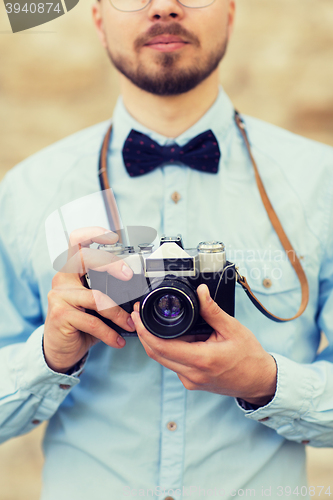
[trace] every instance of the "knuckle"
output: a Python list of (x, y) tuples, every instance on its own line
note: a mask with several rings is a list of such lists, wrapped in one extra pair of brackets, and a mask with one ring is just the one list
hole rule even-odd
[(103, 295), (103, 294), (101, 291), (97, 290), (90, 290), (89, 293), (87, 303), (88, 308), (91, 309), (96, 310), (102, 299)]
[(95, 332), (98, 328), (99, 324), (99, 320), (93, 316), (91, 315), (87, 315), (86, 322), (87, 327), (89, 330), (89, 332)]
[(206, 360), (206, 358), (202, 356), (199, 356), (195, 361), (195, 365), (194, 363), (195, 368), (199, 371), (203, 371), (208, 369), (207, 368), (209, 367), (209, 360)]
[(53, 277), (52, 282), (52, 289), (53, 289), (59, 286), (60, 285), (61, 277), (60, 273), (58, 273)]
[(155, 350), (158, 356), (163, 357), (165, 353), (165, 349), (162, 343), (158, 341), (154, 347), (154, 351)]
[(197, 385), (205, 385), (209, 382), (210, 378), (207, 373), (202, 373), (198, 380)]
[(65, 311), (63, 306), (61, 306), (57, 301), (55, 304), (54, 302), (50, 308), (50, 316), (52, 321), (59, 320), (61, 320), (64, 316)]
[(52, 304), (57, 296), (57, 294), (54, 289), (52, 289), (48, 292), (47, 297), (49, 305)]
[(215, 363), (214, 359), (210, 356), (205, 359), (204, 364), (203, 370), (207, 372), (209, 372), (213, 371), (214, 367), (215, 367)]
[(80, 237), (82, 230), (80, 229), (76, 229), (71, 232), (69, 236), (69, 242), (70, 246), (73, 246), (79, 244), (81, 239)]
[(204, 384), (205, 376), (203, 373), (199, 372), (193, 372), (190, 377), (190, 379), (189, 379), (192, 384), (196, 386)]
[(116, 321), (120, 321), (122, 319), (123, 315), (124, 312), (122, 308), (118, 306), (114, 307), (114, 317)]
[(124, 310), (120, 307), (118, 306), (116, 306), (112, 308), (112, 321), (117, 324), (121, 322), (123, 318), (124, 314)]
[(196, 389), (196, 385), (191, 381), (188, 379), (183, 379), (182, 382), (185, 388), (186, 389), (190, 391), (194, 390)]
[[(100, 333), (97, 338), (102, 340), (103, 342), (112, 347), (117, 347), (117, 340), (118, 334), (112, 329), (103, 324), (100, 330)], [(97, 329), (96, 329), (92, 331), (92, 332), (93, 337), (95, 333)]]
[(152, 360), (156, 360), (157, 357), (152, 349), (147, 349), (146, 352), (149, 358), (154, 359)]
[(219, 306), (215, 303), (217, 302), (213, 302), (212, 306), (211, 307), (210, 312), (212, 316), (216, 316), (220, 314), (221, 310)]
[(107, 257), (107, 272), (110, 274), (114, 274), (112, 273), (116, 272), (122, 268), (124, 261), (122, 260), (117, 256), (110, 254), (108, 254)]

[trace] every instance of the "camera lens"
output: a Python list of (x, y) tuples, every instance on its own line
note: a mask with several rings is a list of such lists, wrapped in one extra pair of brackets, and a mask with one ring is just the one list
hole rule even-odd
[(187, 283), (181, 279), (173, 278), (171, 279), (167, 278), (155, 288), (149, 292), (141, 299), (140, 314), (144, 326), (153, 334), (162, 338), (175, 338), (189, 332), (199, 316), (199, 302), (195, 290)]
[(155, 311), (158, 316), (163, 320), (170, 322), (176, 322), (183, 316), (184, 312), (184, 305), (182, 300), (178, 297), (172, 294), (166, 294), (161, 297), (155, 301), (154, 306)]

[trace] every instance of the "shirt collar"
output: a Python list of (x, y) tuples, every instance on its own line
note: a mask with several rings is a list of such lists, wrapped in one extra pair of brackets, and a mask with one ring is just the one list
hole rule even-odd
[(180, 146), (184, 145), (193, 138), (207, 130), (212, 130), (220, 143), (223, 140), (233, 120), (234, 110), (232, 103), (222, 87), (220, 87), (218, 96), (214, 103), (202, 117), (191, 127), (176, 138), (169, 138), (150, 130), (132, 117), (125, 107), (122, 97), (119, 97), (113, 115), (113, 124), (112, 147), (113, 150), (117, 149), (121, 150), (128, 135), (132, 129), (145, 134), (162, 146), (176, 142)]

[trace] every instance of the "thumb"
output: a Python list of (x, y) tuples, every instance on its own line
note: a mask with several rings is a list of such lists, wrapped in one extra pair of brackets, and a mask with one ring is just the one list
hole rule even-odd
[(221, 334), (226, 339), (231, 337), (229, 331), (230, 327), (230, 323), (233, 318), (220, 308), (216, 302), (211, 298), (210, 293), (208, 288), (206, 284), (201, 284), (197, 289), (197, 293), (199, 298), (200, 304), (200, 314), (203, 318), (216, 332)]

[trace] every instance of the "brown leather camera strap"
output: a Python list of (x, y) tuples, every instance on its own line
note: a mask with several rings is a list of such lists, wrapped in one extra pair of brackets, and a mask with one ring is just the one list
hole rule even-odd
[(119, 242), (123, 244), (123, 237), (121, 229), (121, 223), (116, 201), (112, 190), (109, 184), (107, 172), (107, 163), (108, 151), (112, 129), (112, 123), (107, 131), (103, 141), (99, 159), (99, 177), (101, 189), (103, 196), (107, 213), (109, 224), (111, 230), (118, 233), (119, 237)]
[[(237, 281), (245, 291), (251, 301), (265, 316), (274, 321), (279, 322), (286, 322), (297, 318), (303, 313), (307, 306), (309, 299), (309, 288), (306, 276), (299, 259), (283, 228), (279, 219), (269, 199), (263, 184), (254, 158), (252, 153), (250, 144), (244, 123), (239, 113), (235, 110), (235, 122), (242, 136), (254, 169), (256, 181), (263, 204), (274, 229), (300, 282), (302, 295), (301, 302), (298, 312), (292, 318), (281, 318), (269, 312), (254, 295), (245, 277), (237, 273)], [(107, 169), (107, 158), (110, 139), (112, 128), (111, 124), (104, 138), (100, 154), (99, 165), (99, 177), (111, 230), (119, 232), (119, 241), (122, 242), (122, 236), (120, 228), (120, 218), (115, 198), (108, 182)]]
[(269, 199), (260, 176), (257, 165), (253, 156), (245, 125), (239, 113), (235, 110), (235, 121), (242, 136), (254, 169), (256, 181), (262, 201), (272, 225), (300, 282), (302, 295), (301, 302), (298, 312), (292, 318), (281, 318), (269, 312), (254, 295), (245, 277), (237, 275), (237, 280), (243, 288), (254, 305), (267, 317), (277, 322), (283, 322), (290, 321), (299, 317), (306, 309), (309, 299), (309, 288), (308, 281), (299, 259), (291, 243), (288, 238), (276, 213)]

